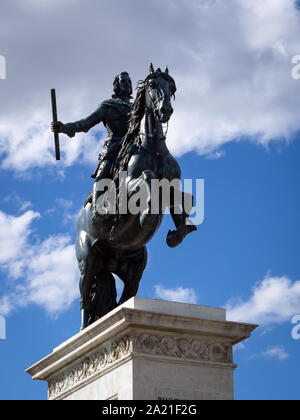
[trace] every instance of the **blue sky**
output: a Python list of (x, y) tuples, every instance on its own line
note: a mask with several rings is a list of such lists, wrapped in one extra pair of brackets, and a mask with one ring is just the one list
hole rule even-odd
[[(223, 159), (209, 160), (191, 153), (180, 159), (183, 172), (187, 177), (202, 177), (206, 180), (205, 195), (205, 221), (196, 234), (192, 236), (179, 248), (172, 250), (165, 245), (165, 236), (172, 223), (167, 215), (158, 234), (149, 245), (149, 263), (140, 287), (138, 296), (154, 298), (156, 284), (170, 290), (180, 288), (194, 290), (199, 305), (224, 306), (233, 296), (248, 300), (256, 282), (261, 282), (270, 270), (270, 276), (287, 276), (294, 281), (298, 280), (300, 267), (296, 252), (299, 248), (299, 202), (298, 185), (300, 173), (297, 163), (300, 152), (300, 144), (296, 138), (290, 146), (285, 146), (279, 151), (272, 147), (269, 151), (244, 143), (227, 145)], [(0, 341), (3, 364), (1, 366), (1, 398), (45, 398), (45, 384), (33, 382), (24, 369), (50, 352), (52, 348), (77, 332), (79, 325), (79, 302), (76, 298), (69, 309), (57, 317), (47, 315), (44, 309), (34, 305), (14, 311), (7, 319), (7, 340)], [(241, 366), (236, 370), (235, 385), (237, 398), (255, 399), (300, 398), (297, 385), (300, 341), (294, 341), (291, 336), (292, 324), (288, 321), (261, 327), (246, 344), (244, 348), (236, 351), (235, 360)], [(36, 210), (43, 214), (48, 210), (46, 202), (54, 206), (58, 197), (66, 195), (67, 199), (80, 206), (88, 184), (84, 179), (77, 183), (74, 191), (72, 180), (79, 173), (88, 175), (91, 168), (76, 165), (67, 172), (65, 181), (49, 181), (49, 175), (45, 179), (22, 181), (23, 200), (36, 202)], [(74, 241), (74, 228), (71, 223), (65, 226), (60, 218), (55, 218), (50, 214), (33, 223), (34, 234), (42, 238), (58, 233), (69, 233)], [(288, 356), (285, 360), (262, 354), (274, 347), (283, 347)], [(15, 203), (2, 203), (2, 209), (9, 214), (18, 214)], [(36, 190), (47, 189), (47, 201), (36, 199)], [(3, 176), (5, 189), (16, 188), (14, 180)], [(2, 273), (1, 294), (5, 294), (6, 275)]]
[[(176, 249), (169, 249), (165, 242), (167, 231), (173, 228), (170, 216), (166, 216), (159, 232), (149, 245), (149, 262), (140, 286), (138, 297), (173, 299), (205, 305), (228, 308), (228, 319), (261, 324), (252, 338), (235, 350), (235, 362), (240, 365), (235, 374), (236, 399), (299, 399), (298, 377), (299, 373), (300, 341), (292, 339), (292, 316), (300, 313), (299, 211), (300, 103), (297, 93), (300, 83), (291, 77), (291, 58), (299, 53), (300, 18), (293, 1), (231, 1), (203, 2), (201, 7), (192, 1), (187, 8), (181, 0), (167, 1), (158, 20), (159, 2), (128, 2), (124, 19), (117, 13), (115, 36), (109, 30), (118, 2), (87, 0), (85, 9), (78, 1), (44, 3), (42, 7), (32, 0), (24, 7), (20, 1), (15, 0), (14, 8), (4, 0), (0, 17), (0, 33), (4, 35), (0, 51), (7, 59), (7, 80), (0, 80), (0, 93), (4, 105), (0, 109), (0, 313), (6, 317), (7, 339), (0, 341), (0, 399), (46, 399), (46, 385), (32, 380), (24, 371), (29, 366), (51, 352), (53, 348), (77, 332), (80, 324), (78, 285), (79, 274), (74, 254), (76, 215), (92, 186), (91, 178), (105, 134), (102, 126), (72, 141), (61, 135), (62, 161), (57, 163), (53, 156), (53, 140), (49, 128), (50, 117), (50, 88), (57, 87), (59, 117), (65, 122), (81, 118), (91, 112), (100, 101), (110, 97), (113, 76), (126, 68), (132, 76), (134, 84), (146, 76), (150, 61), (162, 67), (167, 64), (179, 87), (168, 137), (169, 148), (178, 158), (185, 179), (205, 179), (205, 220), (198, 230)], [(143, 38), (144, 46), (137, 35), (143, 26), (142, 3), (155, 36)], [(45, 28), (54, 17), (58, 18), (56, 31), (52, 39)], [(128, 26), (129, 15), (135, 17), (136, 27)], [(101, 18), (101, 25), (95, 26), (97, 13)]]

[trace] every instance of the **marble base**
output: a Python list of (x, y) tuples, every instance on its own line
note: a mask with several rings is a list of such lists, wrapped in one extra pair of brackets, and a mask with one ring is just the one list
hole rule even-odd
[(52, 353), (27, 370), (34, 380), (48, 381), (48, 400), (211, 400), (230, 400), (234, 399), (233, 382), (233, 374), (236, 366), (233, 362), (233, 346), (249, 337), (257, 326), (243, 323), (227, 322), (225, 309), (139, 298), (135, 297), (130, 300), (84, 330), (54, 349)]

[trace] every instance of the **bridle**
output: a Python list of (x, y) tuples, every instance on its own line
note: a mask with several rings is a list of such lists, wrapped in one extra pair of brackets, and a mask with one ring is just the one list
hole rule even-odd
[(151, 99), (152, 104), (155, 106), (158, 102), (163, 100), (166, 99), (170, 100), (170, 98), (165, 94), (161, 96), (154, 100), (150, 90), (149, 92), (148, 92)]
[[(157, 110), (155, 109), (157, 103), (166, 99), (170, 101), (170, 96), (168, 95), (165, 93), (157, 98), (155, 99), (154, 100), (152, 93), (152, 89), (149, 87), (151, 86), (146, 86), (146, 88), (148, 91), (149, 96), (151, 100), (152, 106), (152, 110), (155, 116)], [(156, 133), (156, 129), (154, 129), (154, 132), (150, 134), (142, 133), (140, 134), (145, 135), (146, 135), (151, 138), (154, 138)], [(168, 131), (169, 125), (169, 121), (165, 124), (167, 124), (166, 131), (164, 132), (163, 139), (167, 139), (166, 138)], [(174, 101), (175, 99), (175, 90), (174, 92), (171, 96), (174, 96)], [(172, 78), (168, 76), (168, 79), (172, 80), (174, 82)]]

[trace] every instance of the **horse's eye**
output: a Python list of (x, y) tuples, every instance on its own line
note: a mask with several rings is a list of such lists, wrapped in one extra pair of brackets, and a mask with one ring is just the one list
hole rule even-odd
[(155, 88), (156, 86), (156, 81), (155, 80), (151, 80), (149, 83), (150, 88)]

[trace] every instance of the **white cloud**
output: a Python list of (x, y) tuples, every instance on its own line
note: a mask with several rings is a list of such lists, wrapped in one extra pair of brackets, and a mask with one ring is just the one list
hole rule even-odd
[[(50, 131), (49, 124), (45, 121), (35, 121), (32, 118), (21, 127), (11, 127), (7, 124), (0, 123), (0, 155), (3, 154), (3, 158), (1, 164), (1, 168), (6, 170), (12, 169), (19, 173), (27, 170), (31, 168), (39, 168), (57, 165), (54, 152), (54, 144), (53, 135)], [(60, 166), (61, 168), (71, 166), (76, 160), (90, 164), (96, 164), (97, 158), (97, 151), (99, 147), (93, 135), (89, 133), (84, 135), (78, 135), (75, 141), (66, 140), (66, 136), (60, 141), (63, 160)]]
[(300, 281), (293, 281), (287, 277), (272, 277), (268, 274), (264, 280), (256, 285), (253, 290), (252, 295), (246, 300), (238, 299), (232, 300), (226, 304), (227, 314), (227, 319), (233, 321), (242, 322), (257, 323), (261, 325), (266, 326), (273, 324), (280, 324), (286, 322), (290, 322), (294, 314), (300, 313)]
[(192, 289), (179, 287), (174, 289), (167, 289), (160, 285), (156, 285), (155, 288), (155, 296), (160, 299), (171, 301), (184, 303), (197, 304), (197, 297), (195, 291)]
[(8, 273), (9, 281), (4, 283), (2, 289), (5, 293), (0, 298), (0, 314), (7, 315), (13, 310), (19, 307), (23, 307), (33, 303), (42, 307), (50, 314), (54, 316), (67, 309), (78, 296), (78, 283), (79, 273), (76, 262), (74, 246), (69, 236), (63, 235), (53, 236), (43, 241), (32, 241), (32, 222), (41, 215), (32, 211), (28, 211), (19, 217), (11, 216), (0, 211), (0, 267)]
[[(266, 144), (272, 139), (288, 138), (300, 128), (299, 116), (300, 97), (295, 93), (299, 85), (291, 76), (291, 58), (299, 53), (300, 13), (296, 9), (294, 0), (182, 0), (154, 0), (150, 2), (135, 0), (129, 2), (89, 0), (82, 2), (71, 0), (60, 2), (28, 2), (3, 0), (1, 6), (0, 29), (2, 53), (7, 59), (7, 80), (1, 82), (1, 99), (6, 105), (1, 107), (0, 124), (0, 151), (2, 169), (20, 171), (54, 165), (53, 139), (48, 127), (51, 119), (50, 89), (56, 86), (59, 118), (64, 122), (79, 119), (89, 114), (100, 101), (110, 97), (113, 77), (122, 70), (129, 70), (134, 82), (146, 76), (150, 60), (162, 67), (167, 63), (178, 85), (178, 92), (174, 115), (170, 123), (168, 142), (172, 151), (178, 155), (193, 150), (203, 154), (219, 156), (219, 149), (223, 144), (247, 136), (251, 141)], [(72, 165), (75, 161), (96, 162), (98, 150), (97, 142), (92, 135), (81, 135), (75, 140), (61, 136), (62, 156), (61, 167)], [(49, 30), (49, 22), (55, 22), (55, 30)]]
[(277, 359), (281, 361), (284, 361), (290, 357), (290, 356), (286, 351), (283, 345), (279, 345), (281, 346), (275, 346), (271, 347), (266, 351), (261, 354), (262, 357), (273, 358)]
[(26, 249), (26, 245), (29, 237), (31, 233), (31, 224), (33, 220), (40, 217), (39, 213), (29, 210), (22, 215), (18, 217), (11, 216), (4, 213), (0, 210), (0, 264), (9, 264), (13, 265), (17, 260), (21, 258), (23, 253)]

